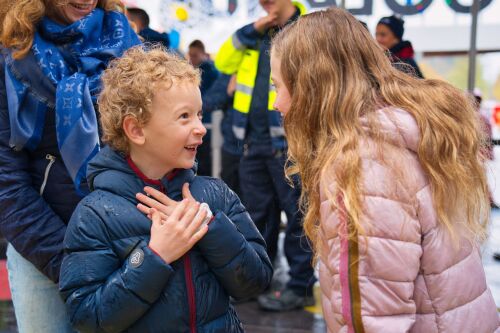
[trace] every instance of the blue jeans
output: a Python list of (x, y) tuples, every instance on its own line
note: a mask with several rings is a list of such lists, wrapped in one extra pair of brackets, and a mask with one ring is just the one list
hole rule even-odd
[(71, 327), (66, 311), (65, 305), (59, 293), (58, 286), (39, 271), (27, 260), (18, 253), (10, 243), (7, 248), (7, 264), (9, 281), (12, 297), (19, 333), (60, 333), (75, 332)]

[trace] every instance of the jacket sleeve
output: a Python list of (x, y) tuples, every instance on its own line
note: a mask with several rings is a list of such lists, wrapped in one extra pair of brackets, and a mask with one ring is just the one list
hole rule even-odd
[(201, 71), (201, 82), (200, 89), (202, 96), (206, 94), (211, 88), (213, 86), (217, 79), (220, 75), (219, 71), (215, 68), (214, 64), (210, 61), (209, 61), (202, 63), (199, 68)]
[(256, 49), (258, 46), (259, 40), (261, 36), (255, 29), (252, 23), (239, 29), (223, 43), (215, 59), (215, 66), (220, 72), (229, 75), (231, 75), (237, 72), (244, 55), (246, 49), (251, 48)]
[[(422, 229), (422, 244), (423, 252), (421, 260), (421, 274), (416, 282), (415, 291), (415, 298), (420, 301), (419, 312), (428, 313), (436, 312), (435, 319), (433, 317), (420, 319), (414, 330), (419, 332), (430, 331), (435, 331), (442, 327), (446, 327), (449, 332), (499, 332), (500, 320), (495, 302), (487, 283), (482, 262), (480, 246), (478, 242), (471, 242), (468, 238), (468, 231), (458, 223), (454, 224), (455, 240), (450, 234), (444, 225), (440, 223), (434, 208), (431, 187), (429, 183), (417, 193), (418, 216)], [(470, 320), (470, 318), (480, 318), (480, 320)]]
[(203, 111), (208, 113), (212, 112), (216, 110), (223, 109), (229, 102), (230, 98), (227, 94), (227, 87), (231, 76), (223, 74), (221, 74), (215, 81), (204, 96), (202, 96), (203, 104)]
[(237, 299), (251, 297), (259, 294), (268, 286), (272, 278), (273, 272), (272, 266), (267, 255), (265, 242), (250, 217), (248, 213), (234, 192), (229, 189), (222, 181), (217, 180), (217, 194), (222, 195), (224, 202), (224, 208), (217, 212), (214, 219), (209, 225), (209, 232), (198, 242), (198, 246), (207, 261), (209, 266), (229, 295)]
[(131, 250), (128, 258), (121, 260), (113, 250), (107, 229), (99, 215), (90, 207), (80, 203), (71, 219), (64, 243), (66, 253), (61, 268), (60, 291), (65, 300), (68, 313), (71, 323), (80, 332), (120, 332), (125, 330), (141, 317), (159, 297), (173, 272), (171, 266), (165, 263), (158, 255), (151, 251), (145, 242), (141, 241)]
[(3, 235), (21, 255), (32, 263), (54, 282), (58, 282), (60, 266), (63, 254), (62, 246), (66, 225), (54, 212), (37, 191), (33, 188), (31, 177), (29, 173), (30, 161), (26, 151), (15, 151), (9, 146), (10, 134), (10, 127), (8, 106), (5, 83), (4, 58), (0, 54), (0, 230)]

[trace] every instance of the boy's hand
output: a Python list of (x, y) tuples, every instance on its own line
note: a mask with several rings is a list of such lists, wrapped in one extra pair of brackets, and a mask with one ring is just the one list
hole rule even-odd
[[(136, 196), (137, 199), (140, 203), (136, 206), (141, 212), (147, 215), (150, 220), (152, 218), (151, 211), (152, 208), (156, 209), (160, 214), (163, 220), (172, 214), (173, 211), (179, 203), (176, 201), (171, 199), (163, 193), (151, 187), (147, 186), (144, 189), (147, 195), (145, 195), (142, 193), (137, 193)], [(188, 183), (184, 183), (182, 190), (183, 198), (194, 202), (196, 201), (190, 192)]]
[(202, 225), (207, 213), (206, 210), (202, 210), (200, 214), (197, 214), (199, 209), (200, 204), (194, 201), (183, 199), (175, 208), (170, 216), (164, 220), (156, 209), (152, 209), (152, 215), (151, 238), (148, 246), (155, 252), (168, 264), (169, 264), (183, 256), (188, 251), (208, 232), (208, 225)]
[(231, 97), (233, 96), (236, 90), (237, 83), (236, 76), (237, 75), (232, 75), (229, 81), (227, 88), (227, 95)]
[(254, 28), (261, 34), (262, 34), (268, 29), (272, 27), (277, 25), (277, 19), (278, 17), (276, 13), (269, 13), (267, 16), (259, 18), (258, 20), (254, 22)]

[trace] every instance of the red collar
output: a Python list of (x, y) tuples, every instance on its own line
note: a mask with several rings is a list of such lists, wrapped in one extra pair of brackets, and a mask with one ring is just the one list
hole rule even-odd
[[(137, 166), (132, 160), (129, 155), (128, 157), (127, 155), (126, 160), (131, 169), (135, 172), (138, 177), (146, 183), (158, 186), (162, 186), (162, 184), (160, 180), (156, 179), (151, 179), (146, 176)], [(167, 180), (170, 181), (179, 173), (180, 169), (174, 169), (173, 171), (166, 175)]]

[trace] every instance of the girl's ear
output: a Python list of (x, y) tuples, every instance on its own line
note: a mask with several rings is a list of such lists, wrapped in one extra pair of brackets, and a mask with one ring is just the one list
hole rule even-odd
[(123, 121), (122, 127), (125, 134), (130, 142), (137, 145), (143, 145), (146, 140), (144, 133), (143, 128), (139, 123), (135, 117), (130, 115), (126, 115)]

